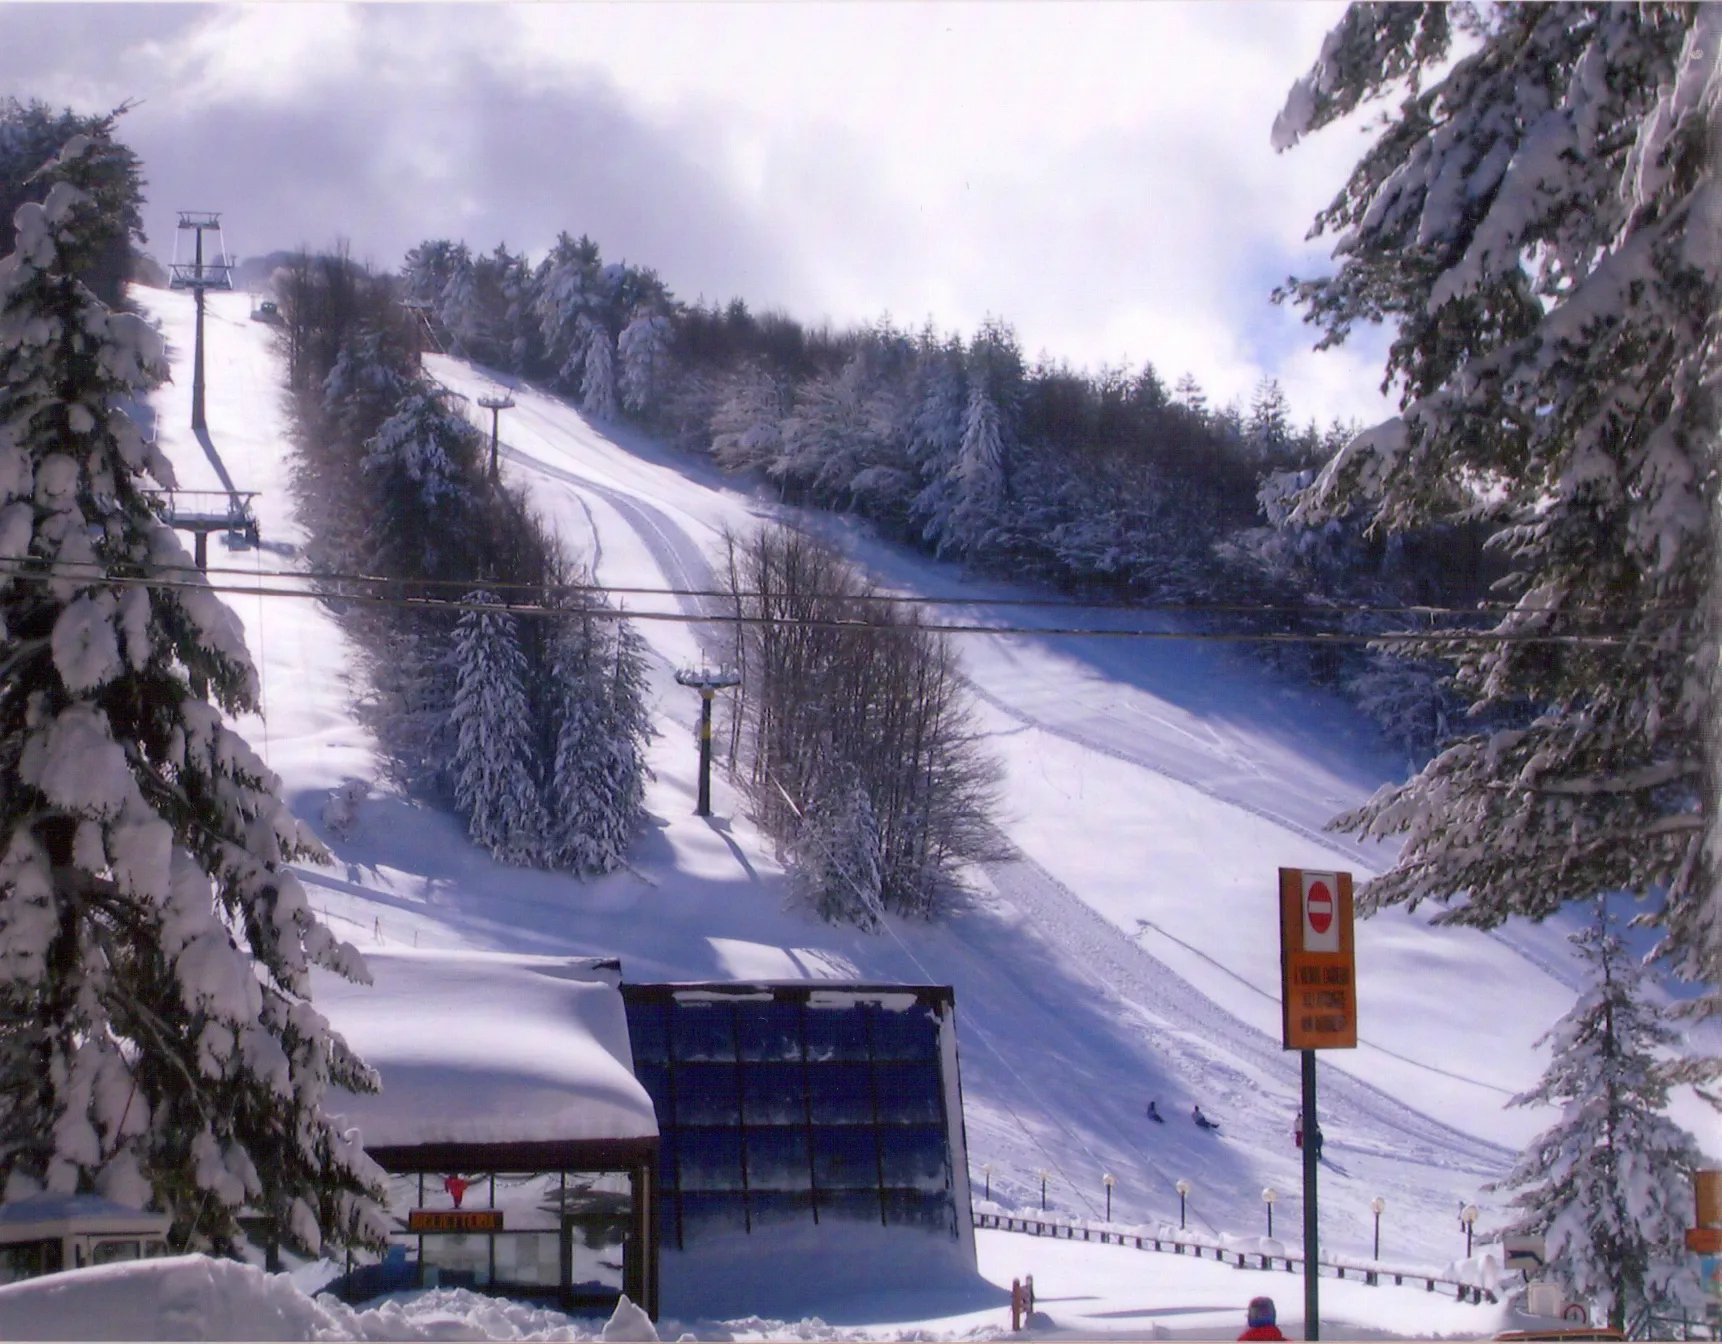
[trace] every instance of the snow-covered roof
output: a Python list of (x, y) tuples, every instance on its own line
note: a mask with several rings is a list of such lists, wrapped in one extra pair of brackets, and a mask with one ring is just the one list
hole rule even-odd
[(0, 1242), (15, 1241), (21, 1236), (57, 1236), (72, 1232), (127, 1232), (135, 1234), (165, 1234), (171, 1222), (169, 1215), (142, 1211), (93, 1194), (60, 1194), (42, 1193), (0, 1204)]
[(362, 1059), (381, 1074), (384, 1091), (374, 1096), (331, 1093), (330, 1107), (359, 1129), (367, 1149), (434, 1144), (495, 1144), (652, 1138), (659, 1133), (651, 1101), (633, 1074), (627, 1024), (616, 965), (587, 959), (460, 951), (392, 950), (365, 952), (373, 985), (357, 985), (324, 972), (314, 972), (313, 1002)]

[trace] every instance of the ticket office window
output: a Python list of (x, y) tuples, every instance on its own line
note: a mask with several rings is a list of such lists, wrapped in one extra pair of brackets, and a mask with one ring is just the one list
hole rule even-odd
[(558, 1291), (565, 1288), (576, 1297), (613, 1297), (622, 1291), (633, 1218), (632, 1182), (626, 1172), (552, 1172), (548, 1173), (497, 1173), (468, 1178), (462, 1209), (500, 1209), (504, 1216), (501, 1232), (409, 1232), (404, 1229), (408, 1209), (416, 1207), (453, 1207), (440, 1175), (407, 1175), (390, 1178), (391, 1208), (403, 1226), (395, 1235), (396, 1244), (416, 1253), (425, 1285), (530, 1288)]

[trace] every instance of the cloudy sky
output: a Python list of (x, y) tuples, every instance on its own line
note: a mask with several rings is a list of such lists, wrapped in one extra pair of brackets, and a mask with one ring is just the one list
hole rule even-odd
[(1268, 303), (1275, 282), (1328, 267), (1327, 246), (1303, 235), (1365, 144), (1354, 125), (1334, 128), (1282, 156), (1269, 149), (1271, 118), (1343, 7), (1311, 0), (1228, 2), (706, 3), (208, 6), (0, 3), (0, 93), (98, 111), (133, 99), (121, 133), (146, 161), (150, 251), (171, 258), (177, 208), (219, 209), (234, 254), (349, 240), (354, 255), (391, 268), (414, 242), (438, 235), (541, 253), (560, 230), (593, 235), (607, 257), (653, 266), (683, 299), (741, 297), (815, 323), (891, 318), (969, 332), (988, 314), (1009, 319), (1027, 350), (1086, 367), (1151, 360), (1168, 383), (1190, 370), (1217, 401), (1247, 397), (1263, 374), (1280, 378), (1300, 419), (1378, 415), (1382, 340), (1374, 333), (1318, 356), (1295, 314)]

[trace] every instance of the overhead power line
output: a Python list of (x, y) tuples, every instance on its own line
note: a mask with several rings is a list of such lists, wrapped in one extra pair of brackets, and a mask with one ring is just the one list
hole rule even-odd
[[(50, 582), (211, 592), (243, 596), (343, 602), (420, 611), (469, 612), (485, 611), (530, 618), (564, 618), (619, 619), (734, 626), (777, 626), (887, 633), (915, 631), (939, 634), (1057, 638), (1072, 637), (1190, 642), (1355, 644), (1402, 643), (1414, 645), (1541, 644), (1602, 648), (1627, 646), (1633, 640), (1614, 634), (1569, 634), (1464, 630), (1401, 631), (1360, 634), (1338, 631), (1271, 632), (1263, 631), (1181, 631), (1079, 627), (1047, 627), (918, 622), (896, 625), (875, 620), (755, 615), (744, 612), (711, 614), (601, 607), (572, 608), (538, 603), (480, 602), (465, 598), (413, 597), (204, 582), (200, 579), (76, 572), (93, 567), (80, 565), (49, 571), (0, 566), (0, 577), (45, 584)], [(311, 575), (290, 575), (308, 582), (317, 582)]]
[[(1068, 600), (1055, 598), (904, 594), (875, 590), (858, 593), (797, 593), (794, 600), (905, 606), (997, 607), (1077, 611), (1127, 611), (1148, 614), (1223, 615), (1282, 615), (1318, 618), (1397, 615), (1451, 618), (1517, 614), (1599, 619), (1629, 619), (1669, 603), (1639, 603), (1628, 609), (1565, 605), (1525, 606), (1514, 603), (1479, 603), (1471, 608), (1422, 604), (1366, 604), (1210, 603)], [(337, 584), (352, 583), (419, 590), (517, 592), (544, 596), (634, 596), (745, 601), (780, 595), (760, 591), (580, 583), (539, 583), (466, 579), (409, 579), (393, 576), (334, 571), (275, 570), (157, 565), (157, 572), (240, 576), (246, 578)]]

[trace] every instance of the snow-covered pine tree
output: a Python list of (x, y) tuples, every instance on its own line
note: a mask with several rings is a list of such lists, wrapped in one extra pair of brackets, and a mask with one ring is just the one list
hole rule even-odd
[(368, 537), (369, 561), (389, 574), (429, 578), (456, 578), (468, 531), (472, 504), (465, 484), (476, 468), (477, 436), (468, 420), (446, 408), (439, 389), (421, 380), (402, 387), (396, 410), (367, 442), (360, 466), (375, 490)]
[(879, 390), (864, 352), (855, 354), (839, 371), (810, 379), (798, 389), (795, 411), (782, 422), (782, 453), (766, 470), (787, 488), (807, 495), (822, 505), (833, 507), (844, 501), (857, 477), (885, 457), (884, 438), (876, 397)]
[(582, 411), (600, 421), (614, 420), (618, 414), (614, 370), (614, 343), (607, 328), (601, 321), (591, 320), (587, 324), (582, 385)]
[(922, 524), (922, 537), (942, 553), (952, 540), (952, 513), (956, 500), (955, 475), (963, 438), (963, 431), (968, 398), (961, 347), (954, 339), (942, 346), (934, 341), (930, 330), (921, 336), (918, 352), (919, 405), (913, 418), (908, 450), (920, 477), (921, 487), (911, 504), (911, 515)]
[(645, 696), (645, 661), (640, 637), (627, 622), (580, 612), (563, 620), (554, 640), (551, 714), (556, 734), (550, 792), (552, 815), (548, 855), (554, 866), (585, 874), (603, 874), (621, 866), (644, 821), (644, 786), (650, 775), (644, 752), (653, 732)]
[(1005, 449), (1001, 413), (983, 378), (972, 381), (964, 419), (963, 435), (954, 472), (955, 498), (948, 535), (959, 548), (971, 553), (981, 548), (988, 532), (996, 525), (1005, 495)]
[(541, 348), (538, 327), (531, 310), (535, 290), (532, 271), (524, 254), (515, 257), (499, 244), (496, 254), (499, 270), (499, 291), (503, 306), (502, 330), (506, 343), (506, 356), (509, 369), (517, 375), (524, 375), (535, 362)]
[(436, 307), (453, 273), (459, 246), (446, 238), (423, 241), (408, 251), (402, 263), (401, 276), (407, 298)]
[(539, 321), (548, 361), (556, 370), (562, 389), (571, 392), (578, 384), (589, 337), (586, 327), (597, 307), (601, 282), (598, 244), (583, 235), (578, 241), (563, 232), (539, 268), (533, 310)]
[[(1402, 84), (1410, 91), (1315, 228), (1340, 235), (1338, 273), (1285, 288), (1332, 346), (1360, 319), (1397, 322), (1386, 373), (1401, 389), (1402, 414), (1354, 438), (1327, 466), (1302, 507), (1306, 519), (1372, 499), (1390, 530), (1455, 519), (1485, 519), (1511, 563), (1517, 600), (1488, 641), (1426, 650), (1458, 658), (1458, 686), (1483, 708), (1518, 701), (1536, 708), (1524, 727), (1455, 741), (1407, 784), (1386, 789), (1335, 825), (1365, 834), (1406, 836), (1398, 864), (1361, 893), (1361, 909), (1453, 899), (1437, 921), (1487, 926), (1611, 890), (1635, 893), (1665, 935), (1658, 952), (1683, 978), (1710, 986), (1708, 1010), (1722, 1010), (1722, 903), (1704, 836), (1718, 792), (1699, 745), (1714, 714), (1716, 647), (1717, 374), (1722, 326), (1722, 230), (1717, 223), (1717, 120), (1722, 102), (1722, 6), (1506, 3), (1477, 11), (1434, 4), (1354, 5), (1328, 37), (1313, 71), (1294, 87), (1272, 133), (1278, 149)], [(1475, 48), (1431, 80), (1449, 55), (1455, 16), (1475, 16)], [(1537, 642), (1545, 636), (1611, 635), (1613, 644)]]
[(777, 378), (760, 368), (746, 368), (733, 375), (710, 421), (712, 453), (719, 465), (730, 471), (771, 466), (781, 454), (783, 421), (789, 413), (792, 398), (790, 390)]
[(286, 1239), (304, 1249), (382, 1238), (380, 1172), (328, 1117), (327, 1089), (375, 1090), (375, 1079), (308, 1001), (311, 964), (363, 981), (363, 960), (316, 920), (287, 861), (321, 851), (278, 798), (278, 781), (222, 717), (256, 708), (258, 684), (237, 619), (202, 582), (173, 533), (155, 518), (141, 490), (144, 473), (169, 484), (173, 473), (122, 408), (162, 373), (160, 339), (136, 317), (111, 312), (76, 279), (92, 241), (111, 229), (116, 203), (103, 183), (111, 122), (71, 140), (46, 170), (47, 199), (16, 211), (17, 251), (0, 263), (0, 661), (0, 1171), (6, 1199), (36, 1191), (97, 1191), (126, 1204), (154, 1202), (170, 1213), (180, 1245), (229, 1247), (240, 1238), (234, 1214), (247, 1203), (273, 1216)]
[(669, 371), (671, 327), (667, 317), (646, 307), (638, 308), (619, 338), (620, 386), (622, 404), (630, 411), (637, 414), (646, 412), (654, 406), (660, 389)]
[(878, 928), (883, 911), (881, 843), (878, 824), (866, 789), (854, 767), (837, 761), (820, 773), (812, 802), (807, 806), (788, 848), (793, 895), (828, 922), (853, 924), (868, 931)]
[(466, 358), (475, 358), (484, 340), (484, 317), (476, 269), (464, 244), (459, 244), (450, 257), (450, 276), (439, 298), (438, 319), (449, 334), (449, 353)]
[(1658, 1058), (1680, 1039), (1645, 1000), (1642, 970), (1613, 929), (1605, 905), (1599, 901), (1595, 920), (1570, 938), (1591, 973), (1591, 983), (1569, 1011), (1540, 1042), (1550, 1045), (1551, 1062), (1537, 1086), (1509, 1104), (1560, 1106), (1560, 1120), (1535, 1138), (1501, 1185), (1519, 1191), (1511, 1203), (1522, 1213), (1510, 1230), (1544, 1235), (1549, 1271), (1575, 1294), (1592, 1299), (1615, 1329), (1624, 1330), (1645, 1310), (1662, 1313), (1701, 1305), (1698, 1283), (1682, 1238), (1694, 1215), (1690, 1175), (1704, 1160), (1692, 1137), (1665, 1115), (1668, 1102), (1667, 1066)]
[[(456, 804), (466, 814), (471, 839), (505, 863), (528, 867), (542, 862), (549, 826), (540, 791), (533, 718), (526, 683), (526, 666), (513, 617), (502, 611), (477, 609), (464, 612), (456, 627), (453, 653), (456, 666), (456, 689), (451, 718), (457, 745), (453, 767)], [(500, 599), (480, 589), (469, 594), (465, 602), (496, 606)]]

